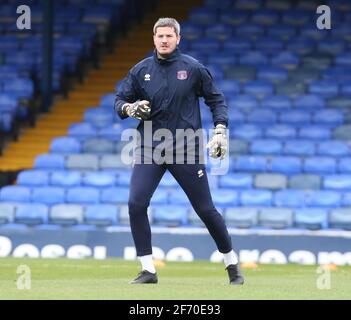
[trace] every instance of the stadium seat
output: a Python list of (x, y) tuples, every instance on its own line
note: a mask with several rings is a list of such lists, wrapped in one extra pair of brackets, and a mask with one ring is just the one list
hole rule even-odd
[(49, 208), (47, 205), (43, 204), (29, 203), (31, 204), (23, 204), (17, 205), (17, 208), (15, 218), (15, 222), (17, 223), (21, 223), (32, 226), (42, 224), (46, 224), (48, 221), (49, 212)]
[(91, 204), (98, 203), (100, 194), (98, 189), (91, 187), (74, 187), (67, 189), (66, 200), (67, 203), (86, 204)]
[(99, 154), (110, 154), (114, 153), (114, 143), (111, 141), (105, 139), (93, 138), (92, 139), (88, 139), (83, 142), (82, 147), (82, 153)]
[(101, 203), (114, 204), (124, 204), (128, 203), (129, 195), (129, 189), (124, 187), (108, 187), (110, 188), (105, 188), (101, 190), (100, 201)]
[(253, 81), (248, 81), (244, 86), (244, 93), (252, 95), (259, 99), (263, 99), (264, 97), (272, 94), (273, 92), (273, 88), (271, 83), (267, 81), (261, 80), (251, 80)]
[(93, 138), (97, 136), (97, 130), (89, 123), (77, 123), (71, 125), (68, 130), (68, 134), (69, 136), (79, 140), (80, 142), (89, 138)]
[(273, 125), (276, 121), (276, 113), (270, 110), (253, 110), (248, 114), (247, 121), (250, 123), (262, 125), (266, 125), (268, 126)]
[(99, 107), (100, 108), (90, 108), (85, 111), (84, 116), (84, 121), (93, 125), (93, 127), (97, 128), (97, 129), (106, 127), (113, 124), (113, 118), (112, 107), (110, 112), (104, 109)]
[(32, 189), (32, 195), (31, 200), (32, 202), (41, 203), (49, 205), (57, 204), (66, 202), (65, 201), (65, 189), (60, 187), (38, 187)]
[(283, 152), (284, 154), (294, 156), (311, 156), (315, 154), (315, 149), (316, 149), (315, 145), (316, 144), (311, 141), (305, 140), (289, 140), (291, 141), (286, 141), (284, 145)]
[(346, 158), (340, 158), (338, 164), (338, 172), (341, 173), (351, 173), (351, 158), (350, 158), (344, 157)]
[(49, 219), (50, 223), (56, 224), (64, 226), (70, 226), (78, 224), (82, 224), (84, 221), (84, 211), (82, 206), (74, 204), (59, 204), (52, 206), (49, 213)]
[(16, 206), (12, 203), (0, 203), (0, 225), (3, 224), (13, 223), (15, 216)]
[(334, 157), (349, 156), (350, 154), (350, 149), (346, 142), (335, 140), (328, 140), (330, 141), (320, 142), (318, 145), (317, 150), (317, 154), (320, 155), (330, 156)]
[(62, 170), (58, 171), (53, 171), (50, 177), (50, 183), (52, 186), (63, 187), (69, 187), (80, 186), (81, 184), (81, 174), (79, 171), (67, 170)]
[(80, 153), (81, 147), (79, 142), (77, 139), (70, 137), (60, 137), (52, 140), (50, 147), (50, 152), (56, 154), (67, 154), (71, 153), (72, 154), (76, 153)]
[(323, 187), (324, 189), (335, 190), (343, 191), (344, 190), (351, 190), (351, 175), (348, 175), (345, 174), (341, 175), (328, 175), (324, 176), (323, 183)]
[(254, 187), (260, 189), (267, 189), (272, 190), (285, 189), (287, 186), (287, 178), (286, 176), (281, 174), (265, 173), (260, 173), (262, 174), (258, 174), (255, 176)]
[(230, 26), (223, 24), (212, 24), (214, 25), (207, 26), (205, 32), (205, 36), (209, 39), (213, 39), (217, 40), (222, 41), (228, 40), (232, 35), (232, 29)]
[(212, 198), (215, 205), (215, 206), (222, 207), (228, 207), (237, 205), (238, 201), (238, 193), (235, 191), (230, 189), (226, 189), (220, 188), (222, 189), (218, 189), (212, 190)]
[(241, 154), (247, 154), (249, 150), (248, 142), (241, 140), (234, 139), (230, 139), (229, 142), (229, 153), (232, 154), (238, 155)]
[(267, 166), (267, 161), (265, 157), (261, 156), (252, 156), (242, 155), (244, 156), (240, 156), (236, 157), (235, 165), (235, 169), (236, 171), (245, 172), (263, 172), (267, 171), (268, 167)]
[(324, 209), (309, 208), (306, 208), (302, 209), (298, 209), (294, 210), (294, 223), (297, 228), (301, 228), (313, 230), (326, 229), (328, 226), (328, 211)]
[(277, 155), (281, 154), (282, 150), (282, 143), (276, 140), (271, 139), (267, 139), (263, 140), (253, 140), (251, 144), (250, 151), (252, 154), (273, 155)]
[(243, 189), (251, 189), (253, 184), (253, 179), (251, 174), (241, 173), (233, 173), (235, 174), (230, 174), (224, 175), (219, 177), (219, 187), (222, 188), (231, 188), (240, 190)]
[(297, 109), (299, 108), (309, 110), (313, 110), (320, 109), (325, 107), (325, 99), (319, 95), (315, 94), (306, 94), (304, 95), (298, 96), (294, 101), (294, 105)]
[(337, 95), (339, 90), (337, 84), (330, 81), (322, 80), (318, 80), (316, 81), (312, 81), (309, 86), (309, 92), (312, 94), (316, 94), (321, 96), (322, 97), (329, 98)]
[[(157, 188), (152, 196), (151, 201), (150, 200), (151, 205), (163, 204), (167, 204), (169, 200), (169, 194), (167, 190), (159, 188)], [(174, 199), (173, 197), (170, 201), (172, 204), (176, 204)], [(174, 196), (174, 193), (171, 195)]]
[(308, 199), (308, 206), (311, 207), (331, 207), (329, 208), (335, 207), (339, 207), (341, 203), (341, 196), (339, 192), (333, 191), (326, 191), (322, 190), (324, 191), (314, 191), (309, 194)]
[(199, 39), (202, 37), (203, 37), (204, 31), (204, 30), (203, 26), (199, 25), (200, 24), (189, 22), (185, 22), (187, 23), (182, 23), (181, 27), (182, 31), (182, 37), (183, 39), (191, 41)]
[(188, 222), (188, 208), (183, 206), (167, 205), (169, 206), (153, 206), (152, 209), (152, 213), (153, 223), (156, 225), (160, 225), (170, 227), (175, 227), (183, 225), (186, 225)]
[(321, 187), (322, 181), (321, 183), (321, 178), (319, 175), (307, 174), (298, 174), (300, 175), (295, 175), (290, 177), (289, 182), (289, 188), (294, 189), (311, 190), (320, 189)]
[(343, 123), (344, 122), (344, 118), (342, 112), (337, 110), (329, 110), (325, 109), (327, 110), (323, 110), (317, 111), (315, 112), (313, 118), (313, 122), (317, 124), (328, 125), (339, 125)]
[(99, 166), (99, 159), (98, 155), (92, 154), (69, 154), (68, 156), (67, 154), (66, 164), (66, 168), (70, 170), (82, 170), (80, 171), (89, 170), (98, 170)]
[(333, 138), (337, 140), (347, 140), (345, 141), (351, 140), (351, 125), (341, 125), (343, 126), (338, 126), (338, 127), (334, 129), (333, 134)]
[(40, 155), (35, 158), (34, 167), (36, 169), (40, 169), (44, 170), (44, 169), (48, 170), (49, 169), (61, 169), (61, 170), (65, 168), (65, 157), (64, 155), (52, 154), (42, 154), (44, 155)]
[(322, 140), (326, 140), (330, 139), (331, 135), (331, 130), (328, 128), (324, 126), (320, 125), (307, 125), (300, 128), (298, 135), (299, 138), (304, 139), (317, 140), (315, 141)]
[(295, 190), (283, 190), (275, 192), (274, 197), (274, 205), (278, 207), (285, 207), (300, 208), (305, 206), (305, 199), (306, 197), (304, 192), (303, 191)]
[(283, 208), (263, 208), (259, 210), (258, 217), (258, 225), (263, 227), (267, 227), (275, 229), (282, 229), (291, 227), (293, 224), (293, 212), (291, 209)]
[(234, 208), (227, 208), (224, 215), (226, 224), (228, 227), (243, 228), (251, 228), (256, 226), (257, 224), (258, 211), (256, 208), (244, 207), (238, 207)]
[(0, 191), (0, 199), (3, 203), (4, 201), (11, 202), (30, 202), (31, 193), (31, 189), (27, 187), (21, 186), (4, 186)]
[(116, 206), (112, 205), (89, 205), (85, 207), (84, 216), (84, 223), (89, 224), (95, 225), (101, 227), (118, 224), (118, 209)]
[(288, 96), (282, 95), (270, 95), (272, 96), (267, 96), (261, 101), (262, 108), (267, 109), (281, 110), (282, 109), (289, 109), (292, 107), (292, 103), (290, 98)]
[(293, 126), (289, 125), (281, 124), (276, 124), (272, 123), (272, 125), (267, 128), (265, 132), (265, 138), (270, 139), (276, 139), (281, 140), (288, 139), (292, 139), (296, 138), (296, 130)]
[(282, 173), (286, 175), (288, 175), (301, 172), (301, 160), (299, 157), (277, 156), (272, 158), (271, 159), (270, 164), (270, 168), (272, 172)]
[(233, 136), (232, 137), (243, 140), (251, 140), (259, 138), (263, 137), (262, 136), (262, 129), (256, 125), (252, 124), (240, 124), (236, 126), (235, 126), (234, 130), (231, 132), (233, 132)]
[(338, 208), (340, 209), (335, 209), (331, 210), (329, 218), (329, 224), (331, 228), (340, 228), (348, 230), (351, 230), (351, 209), (349, 208)]
[(252, 49), (252, 45), (250, 41), (250, 40), (240, 36), (241, 37), (233, 37), (223, 43), (223, 51), (226, 52), (234, 54), (242, 54)]
[(121, 135), (123, 131), (123, 127), (119, 124), (115, 123), (112, 125), (108, 126), (105, 128), (98, 129), (97, 136), (101, 139), (106, 139), (112, 141), (120, 141), (121, 139)]
[(201, 219), (197, 214), (193, 208), (190, 208), (188, 215), (188, 223), (190, 226), (199, 227), (205, 227), (205, 225)]
[(308, 112), (304, 111), (296, 110), (288, 110), (286, 111), (282, 111), (281, 110), (279, 119), (281, 123), (289, 124), (294, 125), (305, 125), (310, 123), (311, 121), (311, 116)]
[(262, 36), (264, 32), (263, 27), (258, 24), (251, 23), (247, 23), (245, 24), (244, 24), (237, 26), (236, 31), (236, 36), (243, 37), (251, 40), (255, 40)]
[(240, 204), (243, 206), (249, 206), (247, 207), (254, 206), (271, 206), (272, 202), (272, 192), (267, 190), (245, 190), (241, 192), (240, 193)]
[(82, 185), (87, 186), (89, 186), (97, 188), (108, 187), (115, 186), (116, 182), (116, 175), (112, 173), (95, 171), (91, 172), (86, 172), (83, 176), (82, 181)]
[(217, 20), (217, 18), (216, 14), (213, 10), (212, 8), (204, 7), (196, 7), (198, 8), (193, 8), (190, 13), (189, 20), (191, 22), (196, 23), (200, 25), (210, 25), (214, 24)]
[(336, 161), (334, 158), (330, 157), (308, 157), (310, 158), (306, 158), (304, 162), (303, 167), (304, 172), (309, 173), (332, 174), (331, 173), (336, 173)]
[(19, 173), (17, 177), (17, 183), (18, 185), (27, 186), (39, 186), (48, 185), (49, 179), (49, 175), (46, 171), (32, 170), (24, 170)]
[(239, 63), (242, 65), (249, 65), (253, 66), (258, 67), (258, 66), (267, 65), (268, 61), (268, 59), (266, 55), (258, 51), (248, 51), (239, 56)]

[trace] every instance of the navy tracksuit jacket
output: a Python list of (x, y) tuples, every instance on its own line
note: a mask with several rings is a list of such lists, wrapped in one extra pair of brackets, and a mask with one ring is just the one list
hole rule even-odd
[[(157, 58), (156, 51), (153, 56), (145, 59), (134, 66), (128, 73), (116, 95), (115, 108), (121, 119), (126, 118), (121, 112), (121, 107), (126, 103), (132, 103), (138, 100), (149, 100), (151, 108), (152, 133), (159, 129), (167, 128), (175, 135), (177, 129), (191, 129), (196, 130), (202, 128), (199, 104), (199, 97), (205, 97), (205, 102), (210, 108), (213, 115), (213, 121), (215, 125), (219, 123), (228, 124), (227, 107), (225, 103), (223, 94), (217, 89), (209, 72), (204, 66), (192, 57), (180, 53), (177, 48), (168, 59), (162, 60)], [(232, 249), (231, 242), (223, 218), (214, 207), (209, 189), (207, 177), (204, 165), (197, 162), (193, 164), (171, 164), (167, 163), (161, 164), (135, 164), (132, 172), (129, 201), (129, 211), (132, 233), (138, 256), (152, 254), (150, 225), (148, 220), (147, 211), (151, 198), (159, 183), (164, 173), (168, 169), (175, 178), (187, 195), (193, 207), (205, 224), (215, 241), (220, 252), (226, 253)], [(143, 138), (143, 121), (140, 121), (137, 129)], [(160, 142), (153, 142), (152, 148)], [(143, 148), (143, 141), (140, 146)]]

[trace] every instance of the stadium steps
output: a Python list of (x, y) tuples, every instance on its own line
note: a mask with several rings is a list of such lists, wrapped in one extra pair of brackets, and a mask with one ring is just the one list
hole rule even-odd
[(99, 69), (95, 69), (88, 72), (82, 84), (77, 84), (72, 92), (69, 93), (67, 100), (62, 100), (55, 103), (49, 114), (44, 114), (39, 117), (35, 128), (29, 128), (24, 130), (17, 141), (11, 143), (6, 147), (0, 160), (0, 171), (20, 170), (32, 168), (34, 163), (35, 157), (40, 154), (49, 152), (50, 144), (55, 137), (67, 135), (67, 131), (69, 126), (74, 123), (83, 121), (84, 111), (90, 107), (98, 106), (102, 95), (115, 91), (115, 84), (126, 75), (131, 66), (145, 57), (145, 55), (153, 49), (152, 34), (152, 28), (156, 20), (160, 17), (172, 16), (181, 22), (186, 19), (192, 7), (198, 6), (202, 5), (202, 0), (192, 0), (182, 1), (181, 6), (178, 0), (161, 1), (155, 11), (150, 13), (141, 24), (134, 27), (128, 32), (125, 38), (119, 40), (114, 52), (108, 54), (104, 57)]

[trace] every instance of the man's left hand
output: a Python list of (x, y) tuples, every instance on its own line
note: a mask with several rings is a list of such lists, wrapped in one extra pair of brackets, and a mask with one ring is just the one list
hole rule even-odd
[(222, 161), (225, 157), (227, 152), (228, 145), (226, 133), (226, 127), (222, 124), (217, 124), (217, 125), (214, 130), (214, 134), (206, 146), (206, 148), (209, 148), (209, 155), (213, 158), (220, 158)]

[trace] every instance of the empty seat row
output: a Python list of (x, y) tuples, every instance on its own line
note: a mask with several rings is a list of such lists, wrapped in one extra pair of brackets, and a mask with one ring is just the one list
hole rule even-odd
[[(249, 206), (318, 207), (335, 207), (350, 206), (351, 202), (351, 192), (343, 192), (332, 190), (298, 190), (290, 189), (275, 191), (264, 189), (251, 189), (238, 191), (238, 190), (220, 188), (213, 190), (212, 197), (215, 204), (219, 206), (231, 207), (236, 205)], [(15, 202), (35, 202), (48, 204), (71, 203), (94, 204), (102, 203), (113, 204), (128, 203), (129, 189), (125, 187), (107, 187), (103, 188), (85, 187), (72, 187), (68, 188), (48, 186), (42, 187), (6, 186), (2, 188), (0, 192), (0, 201)], [(159, 189), (152, 198), (151, 203), (189, 204), (189, 203), (183, 192), (177, 191), (168, 191), (165, 189)], [(336, 182), (328, 182), (331, 184)]]
[[(89, 205), (85, 206), (74, 204), (60, 204), (50, 207), (44, 204), (34, 203), (24, 203), (15, 205), (10, 203), (0, 203), (0, 226), (12, 223), (24, 224), (31, 227), (37, 226), (43, 224), (55, 224), (67, 227), (79, 224), (92, 225), (99, 227), (106, 227), (112, 225), (129, 225), (128, 207), (125, 205), (118, 206), (108, 205)], [(220, 209), (228, 227), (243, 228), (265, 227), (277, 229), (291, 228), (295, 227), (313, 230), (330, 228), (351, 229), (351, 212), (349, 208), (343, 209), (333, 209), (329, 210), (325, 209), (309, 208), (305, 209), (277, 208), (243, 207), (232, 207), (234, 208)], [(203, 223), (195, 211), (179, 205), (165, 206), (156, 206), (149, 207), (148, 214), (149, 221), (154, 225), (173, 227), (189, 225), (189, 226), (204, 227)]]

